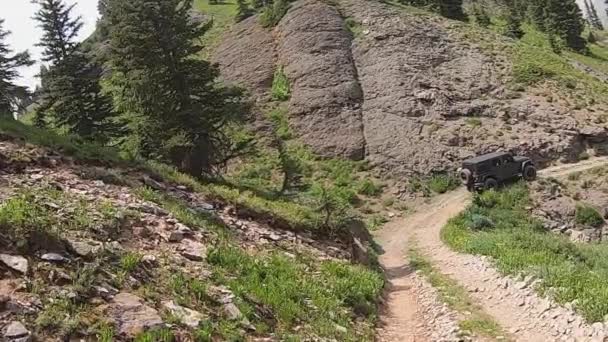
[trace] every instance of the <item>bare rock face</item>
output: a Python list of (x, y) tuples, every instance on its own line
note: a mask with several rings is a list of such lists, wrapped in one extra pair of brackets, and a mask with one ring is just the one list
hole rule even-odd
[(506, 150), (531, 156), (540, 164), (557, 159), (572, 160), (583, 151), (585, 141), (581, 137), (582, 125), (575, 120), (570, 110), (535, 96), (519, 94), (520, 98), (512, 98), (504, 88), (504, 79), (510, 74), (508, 62), (498, 56), (488, 57), (468, 43), (460, 41), (442, 19), (414, 15), (379, 2), (347, 0), (340, 2), (345, 16), (349, 16), (362, 25), (362, 35), (355, 40), (353, 53), (364, 95), (363, 104), (363, 122), (366, 141), (367, 157), (373, 164), (386, 172), (397, 174), (427, 174), (434, 171), (447, 171), (455, 168), (460, 160), (477, 154), (500, 150)]
[(346, 28), (340, 15), (334, 7), (322, 2), (305, 0), (295, 3), (276, 28), (278, 45), (279, 63), (283, 65), (285, 73), (291, 83), (292, 97), (289, 104), (290, 121), (295, 131), (304, 143), (312, 147), (314, 151), (323, 156), (334, 157), (338, 156), (353, 159), (360, 159), (364, 158), (365, 144), (361, 114), (361, 103), (363, 95), (357, 77), (357, 73), (351, 54), (351, 35)]
[(276, 58), (274, 40), (271, 31), (264, 28), (259, 24), (258, 16), (253, 16), (235, 25), (215, 51), (212, 61), (218, 64), (224, 81), (245, 88), (255, 96), (262, 96), (268, 92), (272, 85)]

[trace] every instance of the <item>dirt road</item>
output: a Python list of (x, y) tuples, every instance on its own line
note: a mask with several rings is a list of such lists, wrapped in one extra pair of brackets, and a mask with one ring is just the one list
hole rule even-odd
[[(538, 296), (531, 290), (522, 285), (515, 285), (514, 281), (499, 274), (488, 261), (480, 257), (454, 252), (444, 245), (440, 238), (440, 231), (450, 218), (454, 217), (469, 205), (471, 196), (466, 190), (462, 189), (434, 198), (432, 202), (419, 208), (415, 213), (390, 223), (375, 236), (383, 251), (379, 261), (386, 271), (389, 284), (384, 313), (381, 318), (381, 325), (378, 331), (378, 340), (383, 341), (433, 341), (430, 336), (439, 328), (424, 318), (424, 310), (429, 309), (421, 307), (417, 292), (415, 276), (408, 263), (407, 256), (408, 247), (415, 241), (419, 249), (431, 259), (436, 267), (443, 273), (449, 276), (470, 291), (471, 297), (507, 331), (513, 340), (530, 342), (541, 341), (595, 341), (589, 336), (593, 329), (574, 313), (564, 314), (564, 308), (555, 307), (547, 300)], [(540, 171), (541, 177), (561, 177), (574, 172), (584, 171), (594, 167), (608, 164), (608, 158), (597, 158), (574, 164), (557, 166)]]

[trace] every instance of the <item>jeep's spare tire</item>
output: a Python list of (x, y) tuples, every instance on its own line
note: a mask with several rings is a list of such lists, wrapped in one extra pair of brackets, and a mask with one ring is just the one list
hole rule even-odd
[(523, 178), (527, 181), (531, 181), (535, 180), (537, 175), (537, 171), (535, 167), (532, 165), (527, 165), (524, 167), (523, 174)]
[(472, 174), (471, 175), (471, 171), (467, 169), (461, 169), (459, 173), (460, 178), (463, 184), (466, 185), (470, 183)]

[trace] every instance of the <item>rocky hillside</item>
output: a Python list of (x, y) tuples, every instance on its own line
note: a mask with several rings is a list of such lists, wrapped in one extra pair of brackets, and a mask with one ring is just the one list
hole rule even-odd
[(225, 35), (213, 58), (221, 67), (224, 79), (248, 88), (257, 100), (260, 113), (266, 111), (271, 100), (271, 88), (275, 71), (282, 68), (291, 85), (291, 98), (287, 101), (290, 121), (299, 138), (321, 155), (366, 159), (383, 171), (399, 175), (426, 174), (453, 169), (460, 160), (477, 153), (503, 149), (530, 155), (540, 163), (576, 160), (588, 151), (602, 152), (606, 141), (605, 121), (602, 113), (608, 102), (602, 95), (606, 87), (600, 80), (570, 65), (568, 56), (555, 55), (540, 44), (513, 41), (488, 30), (469, 24), (450, 21), (422, 11), (397, 4), (358, 0), (327, 1), (301, 0), (294, 3), (278, 25), (271, 29), (261, 28), (257, 16), (241, 22)]
[[(0, 128), (0, 258), (0, 324), (4, 341), (132, 341), (319, 340), (372, 340), (377, 301), (382, 288), (382, 278), (368, 267), (351, 265), (350, 258), (365, 250), (365, 240), (340, 238), (324, 239), (280, 216), (281, 202), (264, 206), (266, 213), (235, 200), (228, 203), (217, 194), (205, 193), (201, 184), (162, 165), (145, 165), (118, 159), (107, 150), (92, 146), (75, 144), (68, 139), (15, 123), (1, 123)], [(30, 142), (54, 147), (49, 149)]]

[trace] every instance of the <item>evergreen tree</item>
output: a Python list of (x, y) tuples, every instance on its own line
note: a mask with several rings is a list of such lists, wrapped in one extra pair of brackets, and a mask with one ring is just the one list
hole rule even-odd
[(215, 81), (219, 74), (217, 67), (201, 59), (199, 54), (203, 47), (197, 44), (209, 26), (203, 26), (188, 19), (193, 5), (193, 0), (109, 0), (105, 19), (109, 24), (109, 59), (113, 72), (110, 88), (115, 90), (115, 105), (124, 111), (132, 132), (127, 146), (140, 155), (173, 163), (181, 170), (195, 176), (214, 171), (237, 153), (226, 130), (243, 109), (240, 92), (218, 86)]
[(39, 27), (43, 30), (43, 35), (38, 46), (43, 48), (43, 61), (55, 64), (66, 58), (76, 49), (77, 45), (76, 39), (79, 32), (83, 25), (81, 17), (72, 18), (72, 11), (76, 4), (68, 6), (61, 0), (35, 0), (34, 3), (39, 5), (40, 9), (35, 14), (34, 19), (39, 23)]
[(253, 12), (245, 0), (237, 0), (237, 8), (236, 21), (239, 22), (253, 15)]
[(105, 142), (114, 135), (118, 134), (117, 127), (112, 120), (114, 115), (111, 99), (102, 94), (100, 83), (102, 68), (91, 59), (87, 51), (78, 44), (75, 39), (82, 25), (80, 18), (72, 19), (71, 12), (74, 6), (67, 6), (60, 0), (39, 0), (40, 9), (36, 14), (35, 18), (39, 23), (44, 32), (43, 38), (38, 45), (44, 48), (43, 53), (43, 60), (50, 63), (48, 70), (41, 70), (42, 85), (40, 106), (37, 112), (36, 124), (43, 125), (45, 118), (50, 119), (56, 126), (66, 128), (71, 133), (77, 134), (86, 139)]
[(23, 87), (18, 86), (13, 82), (19, 77), (18, 68), (25, 66), (29, 66), (33, 64), (29, 54), (27, 51), (14, 54), (5, 41), (10, 32), (3, 29), (4, 20), (0, 19), (0, 118), (13, 118), (12, 113), (16, 108), (19, 101), (20, 94), (28, 91)]
[(567, 47), (582, 52), (586, 51), (586, 42), (581, 36), (584, 29), (584, 20), (580, 9), (575, 0), (547, 0), (547, 5), (545, 9), (545, 25), (548, 33), (554, 34), (563, 40)]

